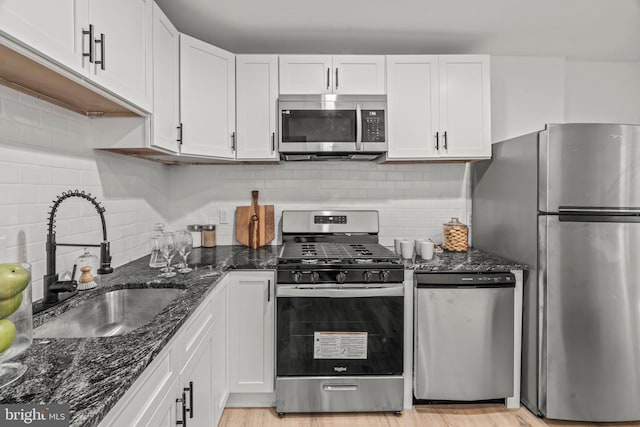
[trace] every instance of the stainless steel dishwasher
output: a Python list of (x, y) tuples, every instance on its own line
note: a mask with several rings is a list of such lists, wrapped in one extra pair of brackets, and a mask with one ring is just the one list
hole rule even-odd
[(510, 273), (434, 273), (417, 271), (415, 275), (416, 282), (415, 297), (414, 394), (417, 399), (467, 401), (505, 398), (513, 395), (514, 329), (514, 304), (515, 276)]

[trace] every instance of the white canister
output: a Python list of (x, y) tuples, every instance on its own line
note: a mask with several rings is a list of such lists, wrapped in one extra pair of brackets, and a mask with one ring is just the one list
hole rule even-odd
[(416, 255), (420, 256), (421, 254), (421, 245), (422, 243), (428, 241), (425, 239), (416, 239), (415, 242), (415, 249)]
[(193, 243), (193, 248), (200, 248), (202, 243), (202, 226), (200, 225), (189, 225), (188, 224), (187, 229), (190, 233), (192, 237)]
[(434, 252), (434, 243), (431, 241), (423, 241), (420, 245), (420, 254), (421, 258), (425, 260), (429, 260), (433, 258)]
[(407, 259), (411, 259), (413, 258), (414, 250), (414, 241), (412, 240), (406, 240), (406, 239), (401, 241), (401, 254), (402, 258)]
[(403, 240), (407, 240), (404, 238), (395, 238), (394, 240), (394, 244), (395, 252), (397, 255), (401, 255), (401, 243)]

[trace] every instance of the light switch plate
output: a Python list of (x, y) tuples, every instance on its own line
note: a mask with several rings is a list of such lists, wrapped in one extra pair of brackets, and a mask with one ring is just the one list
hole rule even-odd
[(222, 224), (229, 224), (231, 216), (231, 209), (229, 208), (219, 208), (219, 223)]

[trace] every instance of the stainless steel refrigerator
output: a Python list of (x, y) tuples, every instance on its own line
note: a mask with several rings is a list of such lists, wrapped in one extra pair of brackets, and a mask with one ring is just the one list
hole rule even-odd
[(555, 419), (585, 421), (640, 421), (640, 126), (604, 124), (548, 124), (544, 130), (494, 144), (492, 159), (472, 164), (472, 245), (526, 264), (531, 268), (525, 275), (523, 317), (522, 402), (536, 414)]

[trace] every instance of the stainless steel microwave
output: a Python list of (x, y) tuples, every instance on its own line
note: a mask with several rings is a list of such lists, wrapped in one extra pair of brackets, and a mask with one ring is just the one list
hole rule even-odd
[(281, 95), (279, 99), (279, 150), (283, 159), (290, 160), (351, 159), (372, 159), (387, 151), (387, 104), (386, 95), (346, 95), (325, 94), (321, 95)]

